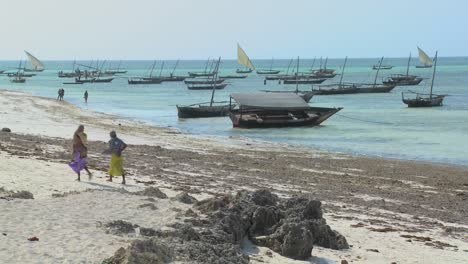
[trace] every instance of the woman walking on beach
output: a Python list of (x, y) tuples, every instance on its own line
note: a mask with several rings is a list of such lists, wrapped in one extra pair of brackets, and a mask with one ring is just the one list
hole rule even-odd
[(127, 147), (127, 146), (122, 140), (118, 138), (115, 131), (111, 131), (110, 134), (111, 139), (109, 142), (109, 149), (105, 151), (105, 153), (109, 153), (111, 154), (111, 158), (108, 172), (109, 176), (109, 177), (108, 181), (112, 182), (113, 175), (114, 176), (122, 176), (122, 184), (126, 184), (125, 177), (125, 173), (123, 167), (123, 160), (122, 153)]
[(78, 176), (77, 180), (80, 181), (80, 171), (84, 169), (88, 174), (90, 181), (93, 176), (87, 167), (87, 136), (84, 130), (84, 126), (80, 125), (73, 135), (73, 160), (68, 164)]

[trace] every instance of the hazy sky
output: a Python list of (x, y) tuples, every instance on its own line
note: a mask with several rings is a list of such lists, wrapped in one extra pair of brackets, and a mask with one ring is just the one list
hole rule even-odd
[(288, 58), (298, 56), (309, 58), (316, 56), (343, 57), (406, 57), (410, 51), (415, 55), (418, 44), (432, 56), (437, 48), (441, 56), (468, 55), (468, 1), (459, 0), (290, 0), (91, 0), (0, 0), (0, 60), (24, 58), (23, 50), (27, 50), (42, 59), (202, 59), (210, 57), (236, 58), (236, 42), (240, 43), (251, 58)]

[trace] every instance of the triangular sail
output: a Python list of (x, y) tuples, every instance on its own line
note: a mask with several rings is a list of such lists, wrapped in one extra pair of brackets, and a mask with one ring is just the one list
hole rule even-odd
[(253, 70), (255, 70), (255, 68), (251, 61), (245, 52), (240, 46), (241, 45), (237, 44), (237, 60), (239, 64), (244, 65), (244, 66)]
[(29, 52), (25, 51), (25, 52), (29, 59), (32, 65), (34, 70), (44, 70), (45, 68), (42, 62), (31, 54)]
[(423, 50), (418, 47), (417, 46), (419, 55), (419, 60), (421, 63), (422, 64), (426, 66), (431, 66), (433, 65), (433, 61), (430, 58)]

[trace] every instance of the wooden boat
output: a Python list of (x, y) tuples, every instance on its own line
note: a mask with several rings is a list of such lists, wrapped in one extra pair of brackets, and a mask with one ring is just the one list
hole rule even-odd
[(237, 68), (236, 73), (241, 74), (247, 74), (252, 72), (255, 68), (253, 64), (250, 59), (246, 53), (239, 44), (238, 42), (237, 45), (237, 63), (245, 67), (244, 69), (238, 69)]
[(383, 82), (383, 84), (388, 85), (405, 86), (409, 86), (418, 85), (424, 79), (415, 75), (410, 75), (409, 73), (409, 69), (411, 58), (411, 52), (408, 59), (406, 74), (393, 74), (386, 78)]
[(244, 79), (248, 76), (246, 75), (220, 75), (219, 78), (224, 79)]
[(76, 82), (63, 82), (64, 85), (75, 85), (82, 84), (85, 82), (78, 82), (74, 81)]
[[(336, 76), (335, 71), (334, 69), (328, 69), (327, 66), (328, 60), (328, 56), (325, 60), (325, 64), (324, 62), (323, 67), (322, 69), (322, 56), (320, 59), (320, 68), (317, 70), (313, 70), (311, 71), (312, 73), (313, 74), (319, 78), (332, 78)], [(315, 59), (314, 58), (314, 62), (313, 65), (315, 63)]]
[(338, 84), (322, 85), (317, 88), (319, 89), (315, 89), (311, 90), (313, 91), (315, 95), (330, 95), (349, 94), (353, 94), (358, 93), (358, 90), (355, 84), (349, 84), (341, 83), (343, 84)]
[(301, 79), (295, 80), (291, 79), (283, 80), (283, 83), (286, 84), (302, 84), (300, 85), (307, 84), (320, 84), (327, 80), (328, 79), (322, 78), (324, 79), (319, 79), (309, 78), (311, 79), (306, 78), (305, 79)]
[(387, 93), (392, 91), (396, 86), (397, 85), (391, 84), (388, 85), (384, 84), (377, 84), (373, 83), (375, 84), (355, 84), (357, 89), (357, 93)]
[(128, 84), (132, 85), (141, 84), (158, 84), (162, 83), (162, 81), (161, 79), (156, 77), (154, 78), (147, 78), (143, 77), (145, 78), (132, 78), (128, 79)]
[(115, 78), (88, 78), (82, 79), (79, 77), (77, 78), (75, 78), (75, 82), (90, 83), (110, 83)]
[(123, 69), (120, 69), (120, 68), (122, 61), (123, 60), (120, 60), (117, 68), (115, 69), (113, 69), (109, 68), (108, 70), (104, 71), (104, 74), (113, 75), (119, 74), (123, 74), (127, 73), (127, 70)]
[(129, 78), (127, 82), (128, 82), (129, 85), (150, 84), (159, 84), (162, 82), (161, 78), (155, 77), (153, 77), (153, 73), (155, 65), (156, 65), (156, 61), (154, 61), (151, 68), (149, 76), (145, 77), (135, 77)]
[(0, 70), (0, 74), (3, 74), (5, 71), (6, 70)]
[(261, 75), (272, 74), (276, 74), (280, 73), (280, 70), (257, 70), (256, 73)]
[(168, 76), (161, 76), (160, 78), (162, 82), (176, 82), (183, 81), (188, 77), (184, 76), (178, 76), (170, 75)]
[(218, 69), (219, 71), (220, 58), (219, 58), (214, 70), (215, 74), (212, 79), (213, 81), (211, 84), (212, 93), (210, 102), (204, 103), (199, 103), (186, 106), (181, 106), (177, 105), (178, 115), (179, 118), (199, 118), (216, 117), (220, 117), (228, 115), (230, 106), (227, 102), (214, 102), (214, 96), (216, 88), (214, 81), (217, 77)]
[(10, 77), (15, 77), (19, 75), (21, 75), (21, 77), (32, 77), (37, 75), (35, 74), (31, 74), (25, 73), (24, 74), (24, 68), (23, 68), (19, 70), (23, 70), (23, 71), (20, 72), (20, 71), (13, 73), (7, 73), (7, 76)]
[(26, 54), (32, 66), (31, 70), (25, 67), (24, 71), (27, 72), (40, 72), (44, 71), (45, 68), (43, 63), (38, 59), (30, 53), (26, 51), (24, 51)]
[(249, 68), (250, 69), (236, 69), (236, 73), (241, 74), (247, 74), (252, 72), (253, 70)]
[(256, 73), (260, 75), (272, 74), (270, 75), (272, 75), (280, 73), (280, 70), (273, 70), (272, 68), (274, 61), (273, 57), (270, 65), (270, 68), (269, 69), (257, 70)]
[(21, 60), (20, 60), (18, 69), (16, 73), (12, 74), (8, 74), (9, 77), (11, 77), (10, 80), (10, 82), (15, 83), (24, 83), (26, 82), (26, 78), (23, 77), (25, 77), (24, 70), (21, 66)]
[(213, 83), (218, 84), (222, 83), (226, 80), (224, 79), (215, 79), (215, 80), (212, 78), (208, 78), (204, 79), (196, 79), (184, 80), (184, 83), (187, 84), (209, 84)]
[(442, 106), (443, 102), (444, 99), (446, 95), (440, 95), (434, 94), (432, 93), (433, 89), (436, 71), (437, 61), (437, 51), (434, 60), (434, 67), (433, 72), (430, 89), (430, 93), (428, 94), (417, 93), (411, 92), (412, 96), (408, 96), (407, 92), (405, 98), (405, 93), (402, 93), (402, 101), (410, 107), (431, 107)]
[(313, 92), (317, 95), (329, 95), (346, 94), (350, 94), (357, 93), (357, 89), (355, 85), (351, 84), (343, 84), (343, 79), (345, 71), (347, 61), (347, 57), (346, 55), (342, 69), (342, 71), (339, 83), (335, 84), (322, 85), (318, 86), (318, 89), (313, 89)]
[(188, 72), (189, 76), (192, 77), (210, 77), (214, 75), (214, 73), (210, 72)]
[(187, 88), (190, 90), (208, 90), (215, 89), (217, 90), (224, 89), (228, 84), (223, 83), (219, 84), (212, 83), (210, 84), (191, 84), (187, 85)]
[(380, 67), (376, 65), (373, 65), (372, 69), (375, 70), (388, 70), (393, 68), (393, 66), (389, 65), (381, 65)]
[(229, 116), (235, 128), (261, 128), (284, 127), (311, 126), (319, 125), (341, 109), (341, 108), (310, 107), (304, 100), (294, 93), (234, 93), (230, 95), (230, 103), (233, 99), (237, 103), (238, 108), (230, 107)]
[(418, 50), (419, 60), (422, 65), (417, 65), (414, 67), (419, 68), (430, 68), (433, 66), (433, 62), (430, 58), (423, 50), (418, 47), (417, 48)]

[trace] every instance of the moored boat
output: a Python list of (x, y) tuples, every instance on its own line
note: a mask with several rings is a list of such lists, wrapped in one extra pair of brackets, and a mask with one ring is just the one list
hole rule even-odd
[(219, 78), (224, 79), (243, 79), (247, 78), (247, 75), (220, 75)]
[(412, 92), (408, 93), (402, 93), (402, 101), (409, 107), (431, 107), (442, 106), (445, 95), (432, 94), (433, 89), (436, 71), (437, 61), (437, 51), (434, 58), (433, 72), (430, 89), (430, 93), (428, 94), (416, 93)]
[(208, 78), (204, 79), (194, 79), (184, 80), (184, 83), (187, 84), (209, 84), (213, 83), (218, 84), (222, 83), (226, 80), (224, 79), (215, 79), (214, 81), (214, 78)]
[(45, 67), (43, 63), (38, 59), (30, 53), (26, 51), (24, 51), (26, 54), (32, 66), (30, 69), (25, 67), (24, 70), (26, 72), (40, 72), (44, 71)]
[(237, 68), (236, 73), (241, 74), (247, 74), (252, 72), (255, 68), (253, 64), (250, 59), (246, 53), (238, 43), (237, 46), (237, 60), (238, 64), (242, 65), (246, 68), (242, 69), (238, 69)]
[(218, 84), (214, 83), (209, 83), (211, 84), (191, 84), (187, 85), (187, 88), (190, 90), (209, 90), (214, 89), (218, 90), (223, 89), (229, 84), (223, 83)]
[(423, 50), (418, 47), (417, 48), (418, 50), (419, 60), (422, 65), (417, 65), (414, 67), (419, 68), (430, 68), (432, 67), (434, 62), (430, 58)]
[(234, 93), (230, 95), (231, 101), (234, 100), (238, 106), (237, 108), (231, 107), (229, 115), (234, 127), (239, 128), (261, 128), (284, 127), (309, 126), (317, 126), (342, 109), (341, 108), (310, 107), (301, 97), (293, 93)]

